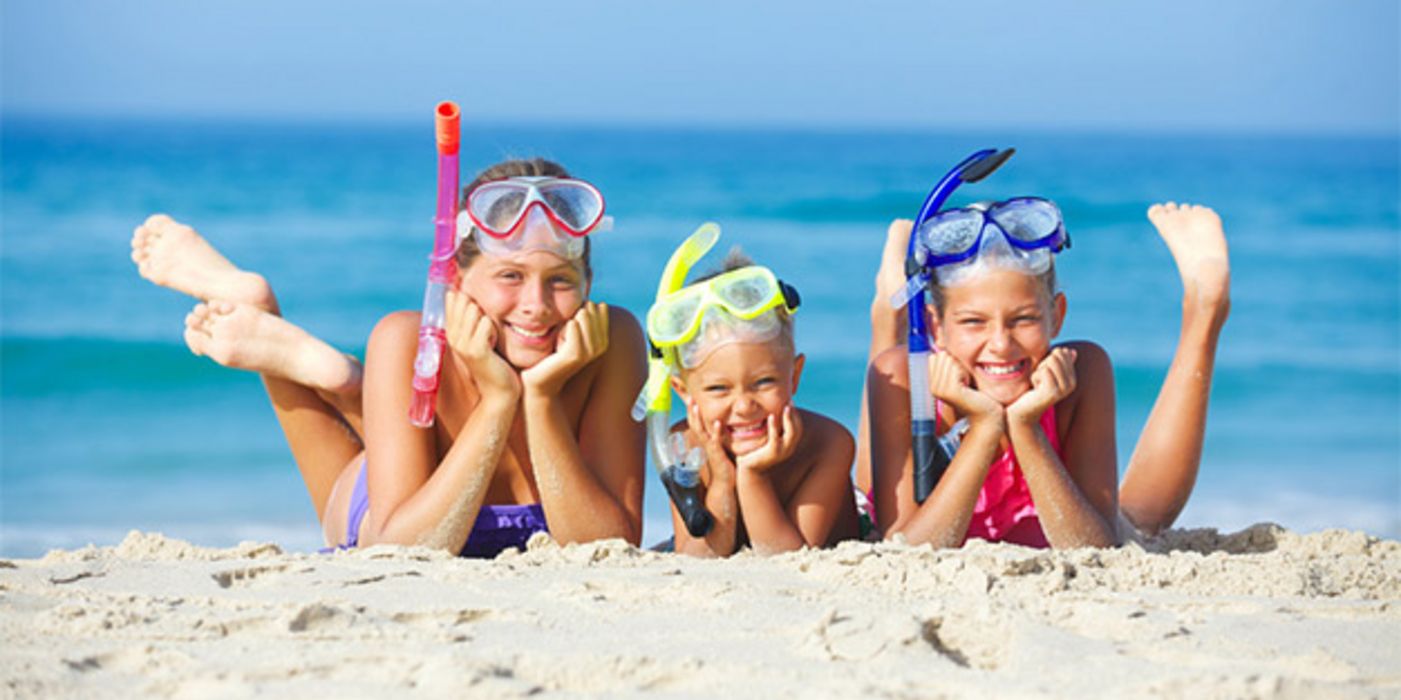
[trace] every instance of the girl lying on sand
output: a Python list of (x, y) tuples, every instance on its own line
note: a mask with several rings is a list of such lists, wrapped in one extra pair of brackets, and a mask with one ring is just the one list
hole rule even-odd
[[(396, 312), (380, 320), (370, 336), (364, 366), (280, 317), (277, 300), (262, 276), (235, 267), (191, 228), (162, 215), (152, 216), (134, 232), (132, 257), (145, 279), (202, 300), (186, 318), (185, 341), (192, 351), (226, 366), (259, 372), (330, 545), (341, 547), (386, 543), (422, 545), (488, 558), (542, 530), (561, 542), (617, 538), (640, 542), (644, 461), (642, 428), (628, 418), (628, 406), (645, 378), (641, 327), (626, 310), (589, 301), (591, 274), (587, 234), (602, 222), (603, 202), (596, 190), (547, 160), (507, 161), (489, 168), (465, 189), (456, 255), (458, 283), (448, 294), (446, 334), (450, 350), (443, 359), (434, 426), (420, 429), (407, 422), (420, 318), (418, 312)], [(483, 225), (507, 233), (501, 237), (483, 235)]]
[[(1184, 286), (1182, 329), (1172, 364), (1132, 457), (1123, 485), (1117, 484), (1113, 373), (1105, 349), (1086, 340), (1053, 345), (1067, 310), (1066, 298), (1056, 287), (1053, 256), (1068, 243), (1058, 209), (1048, 200), (1022, 198), (936, 213), (911, 234), (911, 221), (892, 224), (872, 309), (873, 343), (867, 381), (870, 467), (858, 471), (858, 483), (872, 494), (878, 528), (886, 537), (901, 533), (911, 542), (957, 547), (969, 537), (1044, 547), (1110, 546), (1136, 531), (1151, 535), (1170, 525), (1187, 501), (1198, 471), (1217, 341), (1229, 310), (1229, 269), (1226, 243), (1220, 219), (1210, 208), (1170, 203), (1152, 206), (1147, 214), (1172, 253)], [(926, 308), (937, 352), (928, 361), (929, 390), (939, 401), (938, 432), (962, 436), (947, 470), (923, 503), (916, 500), (911, 430), (910, 375), (905, 346), (898, 344), (902, 321), (888, 300), (905, 285), (905, 247), (912, 234), (926, 250), (931, 302)]]

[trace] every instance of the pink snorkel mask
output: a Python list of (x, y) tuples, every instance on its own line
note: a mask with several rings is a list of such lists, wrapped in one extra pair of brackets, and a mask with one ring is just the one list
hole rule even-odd
[(544, 250), (571, 260), (581, 257), (584, 250), (584, 238), (587, 234), (611, 228), (612, 218), (604, 215), (604, 199), (597, 189), (583, 180), (549, 177), (513, 177), (508, 179), (483, 183), (469, 193), (465, 207), (456, 217), (456, 232), (458, 243), (472, 234), (483, 252), (495, 256), (504, 256), (532, 250)]

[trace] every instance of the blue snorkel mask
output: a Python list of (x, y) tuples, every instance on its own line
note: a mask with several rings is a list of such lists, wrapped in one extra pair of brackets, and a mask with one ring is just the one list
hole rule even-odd
[[(983, 149), (966, 158), (941, 178), (926, 198), (914, 222), (906, 260), (906, 275), (909, 281), (901, 295), (908, 307), (908, 362), (910, 382), (911, 421), (915, 501), (922, 504), (939, 481), (957, 449), (958, 429), (951, 429), (941, 442), (936, 433), (935, 403), (929, 387), (928, 360), (932, 348), (925, 316), (926, 290), (931, 279), (931, 262), (939, 264), (942, 251), (930, 251), (929, 235), (921, 235), (926, 223), (934, 219), (951, 194), (963, 183), (981, 181), (1013, 156), (1014, 148), (1005, 150)], [(972, 252), (965, 257), (974, 257), (981, 242), (971, 246)], [(983, 228), (979, 226), (978, 234), (980, 242)]]

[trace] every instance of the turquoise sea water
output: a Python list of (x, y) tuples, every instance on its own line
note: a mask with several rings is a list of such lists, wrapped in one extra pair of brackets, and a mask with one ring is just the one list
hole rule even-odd
[[(722, 223), (725, 243), (740, 244), (803, 291), (797, 342), (809, 359), (799, 402), (854, 426), (863, 371), (872, 280), (887, 220), (914, 214), (926, 190), (948, 166), (978, 147), (1015, 145), (1020, 152), (999, 174), (959, 194), (966, 200), (1039, 193), (1061, 202), (1075, 243), (1059, 264), (1071, 307), (1064, 336), (1094, 339), (1108, 349), (1117, 366), (1120, 464), (1125, 462), (1166, 369), (1176, 336), (1181, 291), (1170, 258), (1142, 214), (1150, 203), (1170, 199), (1211, 204), (1225, 219), (1233, 258), (1233, 312), (1222, 342), (1201, 479), (1180, 525), (1232, 528), (1267, 519), (1300, 529), (1347, 527), (1401, 537), (1401, 227), (1396, 138), (812, 132), (467, 126), (463, 170), (474, 170), (508, 155), (555, 157), (603, 189), (618, 226), (595, 241), (596, 298), (642, 312), (666, 256), (678, 240), (707, 218)], [(418, 306), (430, 243), (436, 172), (430, 125), (346, 125), (47, 122), (7, 119), (0, 134), (3, 188), (0, 266), (0, 556), (33, 556), (49, 548), (116, 543), (130, 528), (156, 530), (212, 546), (268, 538), (295, 550), (317, 547), (320, 529), (256, 377), (218, 367), (185, 351), (179, 332), (192, 301), (140, 280), (128, 258), (130, 230), (148, 214), (161, 210), (193, 224), (237, 263), (269, 277), (288, 317), (345, 349), (359, 352), (373, 323), (387, 311)], [(667, 536), (664, 494), (654, 480), (647, 491), (647, 543)]]

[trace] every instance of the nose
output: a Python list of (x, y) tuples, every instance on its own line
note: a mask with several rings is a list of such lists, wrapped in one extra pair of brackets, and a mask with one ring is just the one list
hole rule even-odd
[(1003, 324), (996, 324), (991, 329), (987, 341), (987, 346), (994, 351), (1001, 351), (1006, 349), (1010, 343), (1010, 332)]
[(740, 392), (735, 401), (732, 410), (737, 415), (744, 417), (752, 414), (758, 406), (757, 401), (747, 392)]

